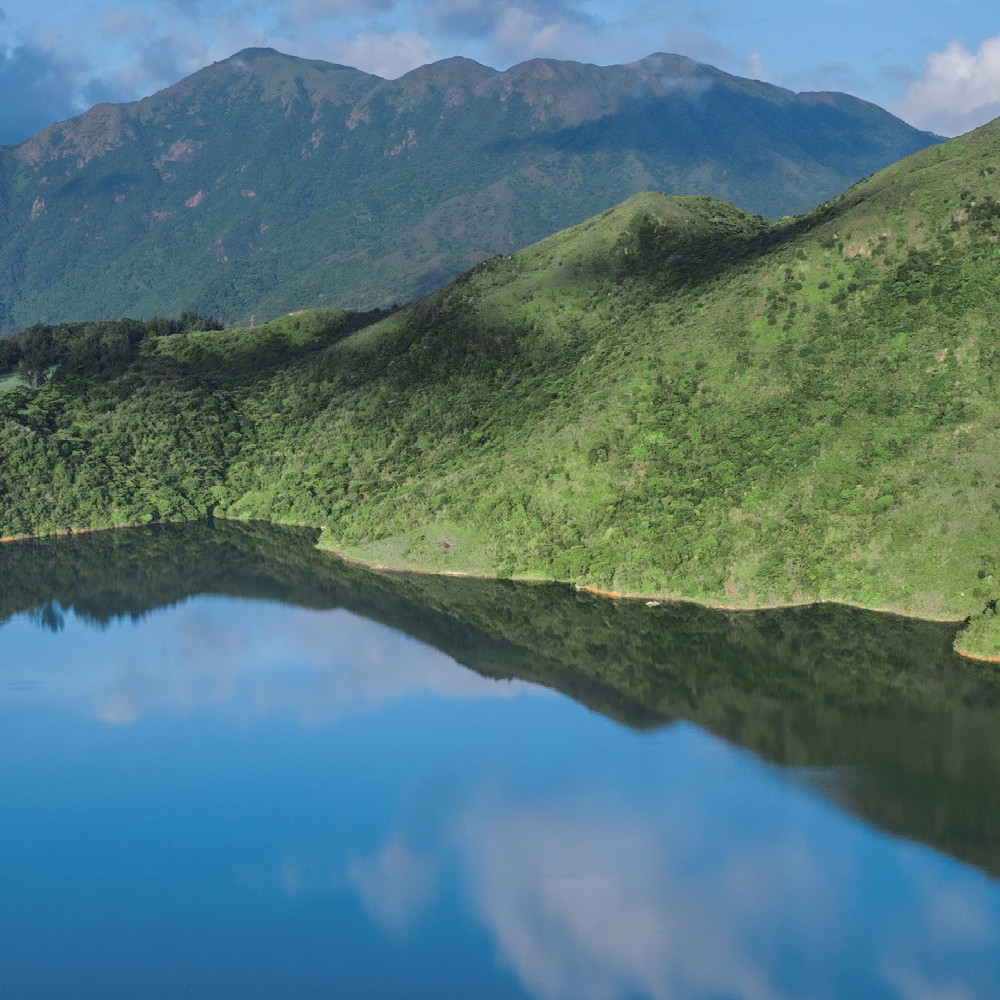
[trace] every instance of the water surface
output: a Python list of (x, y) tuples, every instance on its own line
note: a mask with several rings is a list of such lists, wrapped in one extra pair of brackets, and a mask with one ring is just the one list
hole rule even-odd
[(837, 609), (744, 615), (610, 603), (559, 588), (372, 574), (312, 551), (309, 534), (259, 528), (203, 525), (2, 546), (0, 617), (0, 992), (10, 997), (456, 997), (609, 998), (992, 997), (1000, 995), (1000, 738), (997, 685), (950, 655), (951, 629)]

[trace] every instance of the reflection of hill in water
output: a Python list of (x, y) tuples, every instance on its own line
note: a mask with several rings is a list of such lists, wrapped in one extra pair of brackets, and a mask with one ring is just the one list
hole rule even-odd
[(769, 612), (721, 612), (680, 604), (648, 608), (641, 602), (612, 602), (559, 586), (378, 573), (339, 561), (312, 548), (313, 531), (223, 523), (117, 531), (0, 546), (0, 622), (19, 612), (30, 612), (57, 628), (61, 606), (99, 624), (205, 593), (272, 599), (313, 608), (340, 607), (408, 633), (485, 675), (522, 678), (545, 684), (629, 725), (648, 728), (681, 716), (780, 765), (823, 770), (821, 790), (879, 827), (920, 840), (1000, 875), (1000, 679), (974, 673), (950, 650), (954, 628), (829, 605)]

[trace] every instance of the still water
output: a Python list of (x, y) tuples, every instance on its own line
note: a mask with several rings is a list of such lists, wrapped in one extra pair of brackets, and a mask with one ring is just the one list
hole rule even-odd
[(949, 656), (949, 630), (833, 609), (739, 617), (677, 607), (616, 606), (560, 588), (378, 576), (313, 552), (306, 536), (232, 526), (196, 527), (6, 546), (0, 552), (0, 996), (13, 998), (528, 997), (544, 1000), (625, 1000), (629, 998), (1000, 997), (1000, 765), (997, 686)]

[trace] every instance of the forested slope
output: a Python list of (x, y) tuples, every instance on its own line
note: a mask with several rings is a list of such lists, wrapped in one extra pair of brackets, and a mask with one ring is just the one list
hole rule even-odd
[(646, 194), (515, 255), (488, 260), (440, 292), (384, 317), (306, 312), (251, 330), (125, 334), (106, 328), (30, 332), (17, 342), (24, 349), (51, 333), (54, 347), (38, 356), (60, 366), (40, 389), (15, 388), (0, 396), (3, 432), (0, 478), (4, 534), (216, 514), (322, 525), (324, 544), (374, 563), (566, 580), (610, 590), (738, 605), (837, 600), (930, 617), (977, 617), (961, 642), (979, 652), (1000, 651), (994, 615), (980, 613), (995, 596), (1000, 543), (998, 348), (996, 318), (1000, 313), (1000, 127), (996, 123), (903, 161), (806, 215), (773, 225), (719, 201)]

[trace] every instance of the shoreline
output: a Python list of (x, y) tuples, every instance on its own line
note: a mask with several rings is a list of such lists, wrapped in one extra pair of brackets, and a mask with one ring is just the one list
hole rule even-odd
[(970, 661), (978, 663), (1000, 664), (1000, 656), (984, 656), (975, 654), (961, 649), (957, 647), (953, 646), (954, 652), (961, 657)]
[[(41, 534), (28, 534), (5, 536), (0, 536), (0, 544), (21, 542), (56, 537), (70, 537), (76, 535), (97, 533), (107, 531), (125, 530), (135, 528), (148, 527), (147, 523), (135, 522), (101, 527), (55, 530)], [(178, 522), (154, 522), (159, 524), (178, 523), (194, 523), (189, 521), (182, 521)]]
[[(589, 594), (611, 600), (629, 600), (661, 603), (687, 603), (718, 611), (745, 612), (779, 610), (826, 604), (834, 604), (865, 611), (922, 621), (944, 624), (959, 624), (966, 619), (957, 616), (947, 617), (907, 613), (891, 608), (870, 606), (853, 601), (823, 598), (812, 600), (749, 605), (727, 604), (704, 599), (613, 591), (551, 578), (513, 575), (507, 579), (490, 574), (456, 570), (438, 570), (383, 564), (368, 561), (333, 548), (314, 544), (314, 548), (346, 562), (378, 572), (490, 580), (508, 579), (520, 583), (559, 584), (573, 587), (576, 592)], [(146, 524), (136, 522), (100, 527), (56, 530), (42, 534), (0, 536), (0, 544), (138, 528), (160, 525), (197, 523), (189, 520), (153, 522)], [(952, 647), (956, 655), (973, 662), (1000, 664), (1000, 655), (984, 656), (964, 650), (956, 642)], [(324, 527), (297, 522), (264, 521), (279, 526), (310, 527), (322, 532)], [(236, 523), (252, 523), (251, 519), (212, 515), (211, 519)]]
[(586, 592), (613, 599), (654, 601), (661, 602), (691, 603), (714, 610), (739, 612), (779, 610), (813, 606), (823, 604), (830, 604), (897, 617), (936, 623), (961, 623), (965, 619), (957, 616), (949, 617), (936, 617), (929, 615), (909, 613), (888, 607), (875, 607), (853, 601), (841, 599), (819, 598), (811, 600), (793, 601), (746, 605), (720, 603), (706, 599), (684, 597), (651, 595), (626, 592), (607, 591), (586, 585), (573, 585), (577, 591)]
[[(605, 590), (594, 586), (546, 577), (519, 575), (500, 577), (491, 574), (457, 570), (436, 570), (371, 562), (336, 549), (317, 545), (319, 551), (326, 552), (343, 561), (375, 571), (399, 574), (428, 575), (487, 580), (507, 579), (519, 583), (553, 584), (573, 587), (575, 591), (613, 600), (644, 601), (651, 604), (687, 603), (718, 611), (749, 612), (766, 611), (808, 607), (823, 604), (832, 604), (896, 617), (942, 624), (963, 622), (964, 618), (958, 616), (944, 617), (908, 613), (888, 607), (875, 607), (847, 600), (821, 598), (809, 600), (747, 605), (718, 603), (707, 599), (650, 593), (624, 592)], [(242, 519), (219, 518), (236, 521)]]

